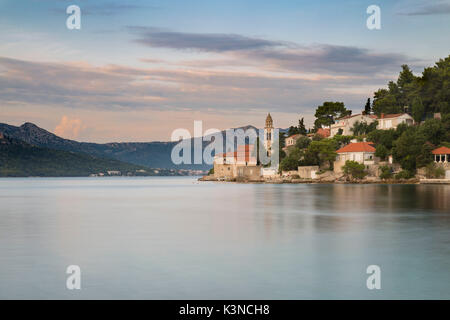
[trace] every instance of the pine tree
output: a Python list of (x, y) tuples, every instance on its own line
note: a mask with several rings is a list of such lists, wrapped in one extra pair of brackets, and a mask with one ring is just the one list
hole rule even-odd
[(367, 115), (371, 114), (372, 111), (370, 98), (368, 98), (364, 109), (364, 114)]
[(302, 117), (299, 121), (298, 132), (303, 135), (306, 135), (307, 133), (307, 132), (304, 122), (304, 118)]

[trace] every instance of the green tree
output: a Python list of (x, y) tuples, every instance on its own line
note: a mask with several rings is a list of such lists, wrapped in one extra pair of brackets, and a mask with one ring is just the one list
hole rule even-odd
[(321, 165), (328, 163), (330, 168), (332, 168), (337, 155), (334, 142), (330, 139), (323, 139), (319, 141), (312, 141), (308, 148), (308, 152), (314, 154), (316, 159), (318, 159), (318, 164)]
[(384, 180), (389, 179), (391, 179), (393, 175), (392, 173), (392, 169), (388, 166), (381, 166), (379, 167), (380, 173), (380, 178)]
[(300, 162), (301, 153), (299, 149), (294, 149), (291, 153), (280, 162), (280, 167), (281, 171), (286, 171), (297, 170), (298, 167)]
[(310, 145), (311, 141), (308, 137), (304, 136), (301, 136), (296, 142), (295, 147), (299, 149), (304, 149), (308, 147)]
[(352, 179), (360, 179), (364, 178), (367, 174), (364, 164), (361, 164), (355, 161), (347, 160), (345, 164), (342, 168), (345, 175), (346, 175)]
[(389, 154), (389, 150), (382, 144), (378, 144), (376, 148), (375, 156), (379, 157), (382, 161), (386, 160), (386, 159)]
[(288, 134), (287, 132), (288, 137), (296, 134), (299, 134), (299, 130), (298, 127), (292, 126), (290, 126), (288, 130)]
[(299, 120), (298, 133), (304, 135), (308, 134), (307, 133), (307, 130), (304, 123), (304, 119), (303, 117)]
[(413, 118), (416, 123), (420, 123), (423, 117), (425, 112), (425, 108), (420, 98), (416, 97), (413, 101), (411, 109), (412, 114)]
[(316, 119), (314, 124), (316, 130), (324, 126), (329, 126), (335, 123), (335, 119), (339, 118), (344, 116), (351, 115), (351, 110), (347, 110), (343, 102), (325, 102), (320, 106), (316, 110), (315, 115)]
[(372, 110), (371, 106), (371, 102), (370, 98), (368, 98), (364, 108), (363, 114), (367, 115), (371, 114)]

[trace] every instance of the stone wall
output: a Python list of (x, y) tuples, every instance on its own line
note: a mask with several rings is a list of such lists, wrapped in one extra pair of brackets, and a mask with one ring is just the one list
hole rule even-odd
[(236, 175), (235, 170), (235, 166), (230, 164), (214, 164), (214, 177), (218, 179), (224, 178), (227, 179), (231, 179), (235, 177)]
[(305, 179), (314, 179), (316, 178), (316, 174), (319, 170), (319, 166), (302, 166), (298, 167), (298, 174), (300, 178)]
[(261, 178), (261, 166), (239, 166), (241, 167), (237, 167), (237, 177), (243, 178), (251, 180), (256, 180)]

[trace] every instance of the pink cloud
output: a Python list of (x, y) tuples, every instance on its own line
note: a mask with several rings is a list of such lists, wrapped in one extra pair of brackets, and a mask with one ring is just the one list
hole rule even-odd
[(78, 137), (80, 133), (85, 127), (80, 119), (74, 118), (72, 119), (67, 116), (63, 116), (59, 124), (55, 127), (54, 132), (57, 135), (62, 137), (74, 139)]

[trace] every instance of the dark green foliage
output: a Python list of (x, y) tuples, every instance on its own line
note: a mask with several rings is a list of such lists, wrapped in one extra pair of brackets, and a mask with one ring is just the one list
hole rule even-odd
[(382, 144), (378, 144), (376, 148), (375, 156), (380, 158), (382, 161), (386, 160), (386, 159), (389, 154), (389, 150)]
[(324, 126), (329, 126), (335, 123), (335, 119), (339, 118), (344, 116), (351, 115), (352, 110), (347, 110), (343, 102), (324, 102), (323, 105), (317, 107), (315, 115), (316, 119), (314, 124), (316, 130)]
[(391, 168), (388, 166), (380, 166), (379, 171), (380, 169), (380, 178), (384, 180), (389, 179), (391, 179), (393, 176)]
[(315, 158), (316, 162), (315, 163), (305, 164), (301, 165), (322, 165), (328, 162), (330, 169), (332, 167), (337, 155), (335, 147), (336, 145), (334, 140), (330, 139), (323, 139), (319, 141), (312, 141), (307, 150), (304, 156), (309, 161)]
[(413, 101), (411, 108), (412, 116), (414, 120), (416, 123), (420, 123), (420, 122), (424, 116), (425, 112), (425, 109), (423, 104), (420, 98), (416, 97)]
[(407, 170), (403, 170), (401, 171), (395, 175), (395, 179), (400, 180), (405, 180), (410, 179), (414, 177), (414, 175), (411, 171)]
[(294, 149), (291, 153), (280, 162), (280, 168), (282, 171), (286, 171), (297, 170), (298, 166), (299, 166), (299, 162), (301, 155), (301, 154), (299, 149)]
[(388, 129), (390, 130), (375, 130), (369, 133), (367, 139), (371, 142), (375, 143), (376, 145), (381, 144), (388, 150), (392, 149), (393, 143), (398, 137), (398, 128), (397, 130), (393, 129)]
[(288, 130), (287, 135), (288, 137), (299, 133), (298, 127), (292, 126), (290, 126)]
[(367, 124), (364, 120), (363, 122), (357, 121), (356, 121), (351, 129), (354, 135), (365, 135), (370, 133), (371, 132), (376, 130), (378, 123), (377, 121), (371, 122), (373, 123)]
[(415, 120), (420, 121), (425, 116), (431, 117), (434, 113), (450, 114), (450, 55), (444, 59), (439, 60), (435, 66), (427, 68), (423, 71), (422, 75), (418, 77), (414, 76), (408, 66), (403, 65), (397, 82), (389, 82), (388, 89), (380, 89), (374, 93), (373, 112), (379, 115), (383, 113), (387, 114), (404, 112), (404, 107), (409, 106)]
[(370, 98), (368, 98), (366, 104), (364, 108), (363, 114), (367, 115), (371, 114), (372, 111)]
[(308, 137), (305, 136), (301, 136), (296, 142), (295, 147), (300, 149), (304, 149), (308, 147), (310, 145), (311, 141)]
[(308, 134), (307, 133), (307, 130), (304, 123), (304, 119), (303, 117), (299, 120), (298, 133), (304, 135)]
[(347, 160), (345, 164), (342, 168), (344, 173), (352, 179), (360, 179), (364, 178), (367, 174), (364, 164), (361, 164), (355, 161)]

